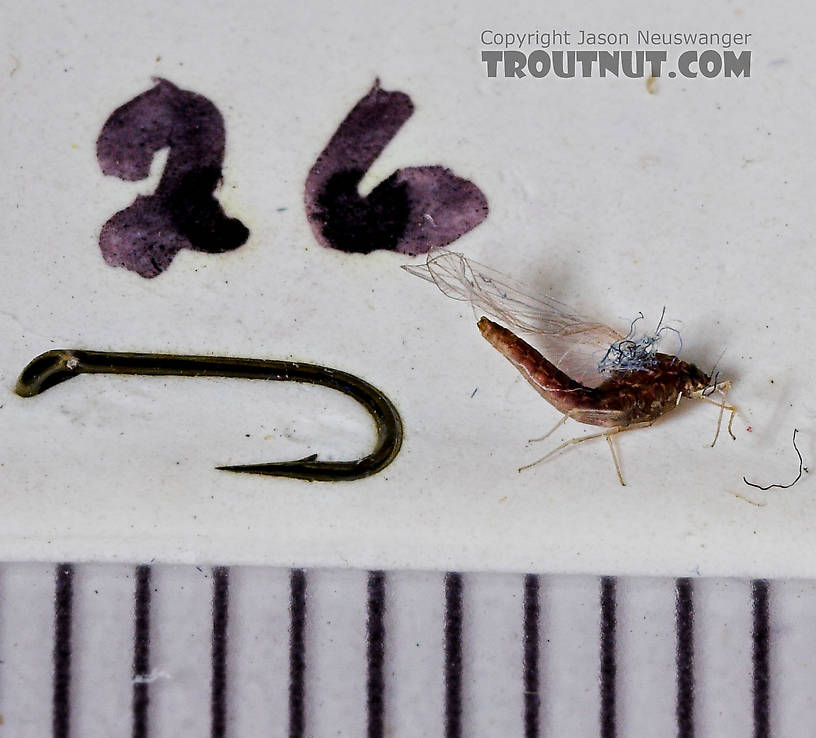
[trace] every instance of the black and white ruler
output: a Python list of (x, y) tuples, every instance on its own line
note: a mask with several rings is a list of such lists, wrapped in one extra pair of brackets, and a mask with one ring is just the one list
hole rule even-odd
[(527, 736), (805, 736), (816, 732), (816, 586), (812, 582), (721, 579), (600, 578), (585, 576), (490, 574), (159, 565), (63, 564), (7, 564), (0, 571), (0, 735), (21, 738), (259, 736)]

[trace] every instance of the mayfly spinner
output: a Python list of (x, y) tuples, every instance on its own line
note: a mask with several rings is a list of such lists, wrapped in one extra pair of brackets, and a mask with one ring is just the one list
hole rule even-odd
[(718, 438), (724, 410), (730, 411), (728, 431), (733, 439), (732, 424), (737, 408), (725, 403), (730, 381), (720, 381), (674, 355), (658, 352), (656, 347), (667, 331), (677, 334), (673, 328), (659, 324), (653, 333), (636, 336), (634, 322), (626, 336), (605, 325), (582, 317), (563, 304), (546, 296), (532, 297), (529, 291), (498, 272), (445, 249), (429, 252), (425, 265), (404, 265), (408, 272), (432, 282), (447, 296), (469, 302), (475, 309), (493, 316), (519, 333), (536, 334), (541, 340), (549, 359), (509, 329), (485, 317), (479, 319), (478, 326), (483, 337), (509, 360), (545, 399), (563, 414), (558, 423), (538, 441), (546, 439), (569, 419), (601, 427), (607, 430), (566, 441), (537, 461), (522, 467), (520, 471), (550, 458), (568, 446), (603, 436), (609, 445), (620, 484), (625, 484), (612, 438), (616, 434), (652, 425), (657, 419), (677, 406), (683, 397), (709, 402), (721, 408), (712, 447)]

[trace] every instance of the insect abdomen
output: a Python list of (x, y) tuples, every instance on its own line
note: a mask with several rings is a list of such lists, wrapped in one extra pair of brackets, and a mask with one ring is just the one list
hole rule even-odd
[(544, 398), (557, 409), (566, 414), (585, 405), (591, 390), (573, 379), (558, 369), (534, 348), (510, 331), (483, 316), (477, 323), (483, 337), (510, 361)]

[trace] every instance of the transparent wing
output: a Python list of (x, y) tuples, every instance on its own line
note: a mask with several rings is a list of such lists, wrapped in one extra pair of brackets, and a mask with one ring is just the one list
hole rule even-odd
[(574, 379), (590, 386), (598, 384), (605, 378), (598, 368), (610, 346), (623, 340), (625, 336), (607, 325), (585, 318), (563, 303), (545, 295), (533, 296), (531, 290), (515, 282), (510, 278), (480, 263), (467, 259), (461, 254), (437, 248), (429, 253), (425, 264), (402, 266), (406, 271), (433, 283), (448, 297), (469, 302), (473, 307), (521, 333), (532, 334), (539, 337), (542, 350), (547, 359)]
[(467, 259), (461, 254), (440, 249), (429, 252), (426, 264), (402, 266), (406, 271), (433, 283), (448, 297), (469, 302), (476, 308), (523, 332), (557, 335), (570, 335), (600, 328), (610, 332), (611, 339), (606, 341), (607, 346), (620, 335), (608, 326), (588, 320), (574, 312), (570, 307), (548, 296), (533, 297), (530, 289), (514, 282), (511, 278), (477, 262)]

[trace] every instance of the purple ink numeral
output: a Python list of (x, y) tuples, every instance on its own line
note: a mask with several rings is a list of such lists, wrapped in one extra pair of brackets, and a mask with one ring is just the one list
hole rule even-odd
[(455, 175), (447, 168), (436, 165), (399, 169), (381, 183), (365, 198), (359, 194), (358, 186), (366, 172), (411, 115), (415, 107), (407, 94), (398, 91), (390, 92), (381, 89), (378, 80), (369, 92), (359, 101), (340, 125), (310, 171), (305, 185), (305, 205), (307, 216), (315, 236), (322, 245), (347, 252), (369, 253), (380, 248), (413, 255), (450, 243), (482, 222), (488, 214), (487, 200), (479, 188), (471, 182)]
[(106, 122), (97, 141), (97, 157), (103, 172), (132, 182), (148, 177), (153, 156), (162, 148), (169, 148), (167, 163), (155, 194), (148, 196), (140, 196), (127, 208), (117, 213), (106, 222), (100, 234), (99, 243), (105, 260), (111, 265), (130, 269), (147, 278), (155, 277), (167, 268), (177, 253), (184, 247), (213, 254), (233, 250), (246, 242), (250, 232), (239, 220), (227, 217), (213, 193), (221, 178), (225, 143), (225, 130), (222, 116), (213, 103), (201, 95), (180, 89), (167, 80), (159, 79), (153, 88), (129, 101), (114, 111)]

